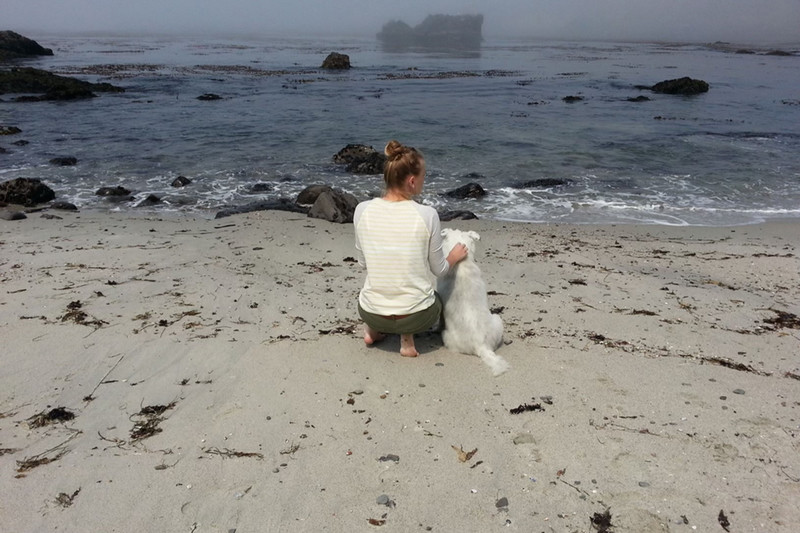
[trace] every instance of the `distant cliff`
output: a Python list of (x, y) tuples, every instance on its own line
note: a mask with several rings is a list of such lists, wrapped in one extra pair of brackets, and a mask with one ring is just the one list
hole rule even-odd
[(455, 49), (463, 49), (472, 50), (480, 48), (482, 40), (482, 31), (483, 15), (450, 15), (439, 14), (428, 16), (424, 21), (413, 28), (406, 23), (398, 20), (386, 23), (376, 37), (388, 48), (418, 48)]

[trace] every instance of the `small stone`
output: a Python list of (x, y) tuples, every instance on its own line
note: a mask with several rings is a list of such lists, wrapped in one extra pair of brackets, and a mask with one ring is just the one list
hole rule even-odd
[(434, 365), (438, 367), (443, 367), (444, 365), (444, 363), (439, 362)]
[(737, 389), (733, 390), (733, 392), (734, 394), (743, 395), (745, 394), (745, 391), (742, 389)]
[(280, 469), (276, 467), (276, 468), (273, 469), (273, 473), (279, 473), (280, 471)]
[(378, 496), (376, 500), (376, 503), (380, 505), (388, 505), (388, 504), (390, 500), (389, 496), (385, 494), (381, 494), (383, 495)]
[(501, 497), (503, 498), (498, 499), (495, 504), (498, 509), (503, 508), (507, 508), (509, 504), (508, 499), (505, 497)]
[(381, 456), (378, 460), (381, 462), (386, 462), (391, 461), (396, 463), (400, 460), (399, 456), (398, 456), (394, 454), (386, 454), (388, 455)]
[(641, 481), (637, 484), (641, 487), (645, 487), (645, 488), (650, 486), (650, 483), (645, 481)]
[(420, 383), (419, 386), (420, 388), (424, 388), (427, 386), (423, 383)]

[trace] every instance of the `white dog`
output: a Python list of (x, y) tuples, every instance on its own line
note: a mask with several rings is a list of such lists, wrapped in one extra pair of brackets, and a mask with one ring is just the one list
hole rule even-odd
[(468, 256), (453, 267), (447, 275), (439, 279), (437, 289), (443, 301), (444, 307), (444, 326), (442, 337), (445, 346), (452, 351), (479, 356), (483, 362), (489, 366), (496, 377), (510, 368), (508, 363), (494, 352), (502, 344), (503, 324), (500, 316), (490, 313), (485, 283), (482, 278), (480, 269), (474, 260), (475, 242), (481, 238), (474, 230), (465, 232), (453, 229), (442, 229), (443, 251), (446, 256), (457, 243), (462, 243), (468, 248)]

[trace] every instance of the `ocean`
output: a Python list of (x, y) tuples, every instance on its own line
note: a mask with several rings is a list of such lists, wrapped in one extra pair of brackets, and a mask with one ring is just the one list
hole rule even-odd
[[(100, 93), (96, 99), (66, 102), (11, 102), (8, 94), (0, 96), (0, 125), (21, 127), (22, 134), (0, 138), (0, 181), (21, 177), (42, 179), (56, 191), (58, 199), (73, 202), (82, 210), (140, 210), (211, 217), (222, 208), (293, 196), (310, 184), (328, 184), (365, 199), (382, 192), (382, 176), (353, 175), (331, 158), (348, 143), (371, 145), (379, 150), (392, 138), (423, 151), (429, 171), (421, 201), (442, 210), (466, 209), (485, 219), (590, 224), (626, 223), (716, 226), (749, 224), (771, 219), (800, 217), (800, 57), (736, 52), (736, 46), (720, 44), (561, 42), (487, 39), (477, 52), (388, 52), (374, 39), (255, 37), (232, 39), (171, 37), (30, 36), (55, 53), (24, 64), (89, 81), (106, 81), (124, 88), (124, 93)], [(686, 76), (708, 81), (710, 92), (690, 97), (655, 94), (635, 87)], [(481, 199), (456, 200), (441, 194), (470, 182), (478, 182), (488, 193)], [(94, 194), (99, 187), (119, 185), (134, 191), (134, 202), (113, 203)], [(349, 71), (324, 71), (319, 66), (332, 51), (349, 55), (352, 67)], [(76, 156), (79, 164), (63, 168), (48, 163), (53, 157)], [(559, 179), (561, 186), (521, 187), (525, 181)], [(136, 207), (150, 193), (163, 199), (158, 206)], [(180, 175), (193, 180), (186, 188), (172, 188), (170, 183)], [(196, 99), (207, 92), (221, 96), (213, 102)], [(629, 101), (640, 95), (650, 100)]]

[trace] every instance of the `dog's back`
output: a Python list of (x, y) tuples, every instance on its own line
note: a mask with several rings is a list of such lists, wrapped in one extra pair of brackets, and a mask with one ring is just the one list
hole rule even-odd
[(448, 349), (462, 353), (479, 356), (492, 370), (495, 376), (507, 371), (509, 366), (505, 360), (493, 352), (502, 344), (503, 323), (500, 317), (491, 313), (489, 309), (485, 283), (482, 277), (480, 269), (474, 259), (474, 242), (480, 238), (477, 233), (445, 229), (443, 233), (444, 243), (443, 247), (446, 255), (458, 242), (464, 243), (469, 251), (467, 258), (457, 264), (447, 276), (440, 278), (437, 289), (441, 296), (444, 304), (444, 329), (442, 333), (443, 342)]

